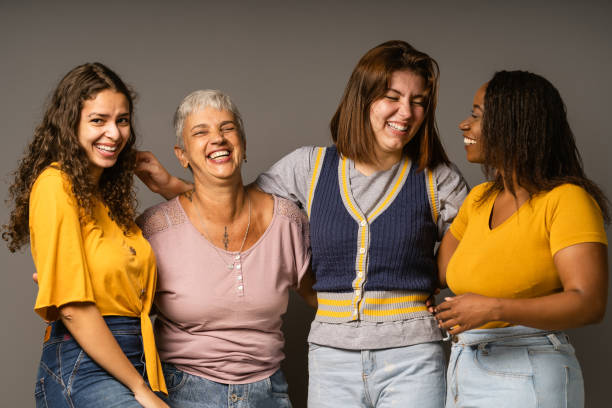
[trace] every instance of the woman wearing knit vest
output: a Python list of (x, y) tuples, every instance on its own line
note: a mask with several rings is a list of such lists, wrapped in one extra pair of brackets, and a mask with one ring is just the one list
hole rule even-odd
[[(430, 57), (402, 41), (388, 41), (368, 51), (355, 67), (330, 126), (333, 142), (331, 147), (303, 147), (285, 156), (255, 181), (260, 189), (293, 200), (303, 208), (310, 220), (313, 271), (316, 275), (318, 310), (309, 335), (309, 407), (386, 406), (398, 401), (404, 406), (440, 408), (445, 404), (445, 360), (441, 343), (442, 335), (435, 319), (427, 310), (425, 302), (438, 285), (434, 247), (451, 223), (467, 193), (467, 185), (455, 167), (450, 164), (440, 142), (435, 123), (438, 80), (438, 64)], [(150, 154), (143, 154), (139, 174), (145, 183), (168, 198), (192, 187), (168, 174)]]
[(607, 241), (603, 220), (609, 220), (607, 199), (598, 187), (585, 176), (561, 96), (552, 84), (538, 75), (520, 71), (500, 71), (476, 92), (471, 116), (460, 123), (469, 162), (482, 163), (491, 181), (474, 187), (442, 242), (439, 253), (439, 267), (441, 282), (448, 285), (457, 296), (449, 298), (435, 309), (441, 326), (452, 334), (453, 343), (448, 374), (447, 407), (584, 407), (584, 390), (581, 369), (568, 338), (561, 330), (600, 322), (606, 310), (607, 286)]

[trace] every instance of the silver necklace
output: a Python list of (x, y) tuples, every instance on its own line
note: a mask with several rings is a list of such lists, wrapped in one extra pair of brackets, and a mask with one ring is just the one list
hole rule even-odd
[[(197, 215), (202, 227), (205, 236), (211, 244), (214, 249), (219, 257), (229, 270), (233, 270), (235, 266), (237, 270), (241, 270), (241, 254), (249, 231), (251, 220), (251, 202), (250, 197), (247, 192), (245, 192), (247, 199), (249, 207), (248, 223), (245, 232), (240, 248), (237, 255), (235, 255), (231, 263), (228, 264), (224, 256), (213, 242), (208, 233), (203, 219), (201, 215), (195, 202), (195, 200), (193, 204)], [(197, 198), (197, 195), (194, 190), (194, 197)]]

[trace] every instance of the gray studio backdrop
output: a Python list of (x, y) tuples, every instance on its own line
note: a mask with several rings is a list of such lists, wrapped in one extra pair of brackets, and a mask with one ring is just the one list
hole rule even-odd
[[(136, 123), (141, 148), (153, 151), (173, 173), (184, 175), (172, 153), (173, 137), (171, 118), (176, 105), (188, 92), (200, 88), (218, 88), (232, 95), (242, 112), (246, 123), (249, 161), (243, 172), (248, 182), (282, 156), (300, 145), (325, 145), (329, 143), (328, 124), (354, 65), (364, 52), (387, 39), (403, 39), (436, 58), (441, 68), (438, 121), (444, 145), (472, 186), (483, 180), (479, 167), (467, 163), (457, 125), (469, 112), (474, 91), (498, 69), (525, 69), (540, 73), (552, 81), (563, 95), (588, 174), (612, 196), (609, 136), (612, 59), (610, 18), (612, 7), (608, 2), (531, 1), (517, 2), (312, 1), (206, 2), (103, 1), (89, 2), (0, 1), (0, 124), (1, 128), (0, 171), (4, 198), (15, 166), (42, 115), (43, 104), (60, 78), (75, 65), (89, 61), (101, 61), (116, 70), (138, 93)], [(14, 255), (1, 246), (0, 309), (3, 313), (0, 335), (0, 407), (33, 406), (33, 385), (45, 325), (32, 311), (36, 288), (30, 279), (34, 267), (28, 250)], [(602, 324), (569, 331), (584, 369), (588, 407), (608, 406), (609, 375), (612, 353), (609, 341), (612, 330), (611, 308)], [(305, 338), (313, 313), (294, 295), (284, 323), (287, 340), (285, 369), (295, 407), (304, 407), (307, 379)], [(162, 200), (138, 183), (139, 211)], [(2, 206), (1, 223), (7, 222), (8, 210)]]

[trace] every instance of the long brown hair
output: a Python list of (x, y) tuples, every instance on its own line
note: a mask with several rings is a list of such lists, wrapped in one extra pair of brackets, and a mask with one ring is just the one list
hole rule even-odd
[(100, 197), (110, 210), (110, 215), (127, 233), (134, 224), (136, 202), (133, 187), (133, 174), (136, 152), (134, 148), (136, 137), (132, 125), (130, 136), (113, 167), (104, 169), (97, 186), (92, 182), (89, 175), (89, 160), (78, 140), (78, 127), (84, 101), (93, 98), (101, 91), (108, 89), (121, 93), (127, 98), (129, 104), (130, 124), (132, 124), (133, 102), (133, 94), (117, 74), (101, 63), (88, 63), (76, 67), (66, 74), (55, 90), (47, 107), (42, 121), (35, 130), (33, 139), (29, 145), (14, 174), (14, 181), (9, 189), (9, 200), (13, 205), (8, 225), (3, 225), (2, 238), (7, 241), (8, 248), (12, 253), (29, 242), (29, 197), (33, 184), (42, 171), (54, 162), (58, 162), (61, 169), (69, 179), (77, 204), (84, 210), (81, 222), (92, 219), (96, 197)]
[(424, 78), (426, 85), (426, 108), (424, 121), (415, 136), (404, 148), (404, 152), (417, 163), (420, 171), (426, 167), (432, 168), (441, 163), (450, 163), (440, 141), (435, 118), (439, 72), (438, 66), (435, 60), (426, 54), (417, 50), (404, 41), (395, 40), (383, 43), (368, 51), (360, 60), (351, 75), (338, 108), (331, 121), (330, 126), (332, 138), (340, 154), (356, 161), (372, 164), (376, 161), (374, 154), (374, 137), (370, 122), (370, 108), (373, 102), (383, 97), (389, 86), (392, 74), (396, 71), (409, 70)]
[[(494, 193), (504, 189), (503, 175), (512, 175), (516, 183), (527, 190), (532, 195), (544, 191), (548, 191), (562, 184), (568, 183), (577, 185), (585, 189), (598, 203), (606, 223), (610, 223), (609, 202), (600, 188), (585, 175), (580, 154), (576, 146), (574, 135), (567, 120), (566, 108), (559, 92), (549, 81), (538, 75), (524, 71), (501, 71), (496, 73), (487, 85), (484, 101), (484, 107), (482, 127), (482, 144), (485, 174), (493, 181), (478, 202), (482, 203)], [(507, 183), (508, 190), (515, 196), (514, 183)]]

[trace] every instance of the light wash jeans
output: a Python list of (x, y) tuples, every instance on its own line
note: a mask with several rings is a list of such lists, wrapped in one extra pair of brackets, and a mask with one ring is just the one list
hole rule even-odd
[(470, 330), (454, 337), (448, 370), (447, 408), (469, 407), (478, 408), (576, 408), (584, 406), (584, 393), (582, 372), (574, 353), (574, 349), (564, 333), (544, 331), (521, 326), (503, 328)]
[(284, 375), (280, 369), (271, 376), (262, 380), (245, 384), (227, 384), (219, 383), (197, 376), (190, 374), (178, 369), (173, 364), (163, 363), (163, 371), (169, 395), (166, 401), (172, 408), (292, 408), (287, 392), (288, 388)]
[(374, 407), (378, 408), (399, 407), (443, 408), (445, 398), (445, 356), (440, 342), (430, 342), (403, 347), (374, 350), (348, 350), (309, 344), (309, 379), (308, 408), (337, 407)]

